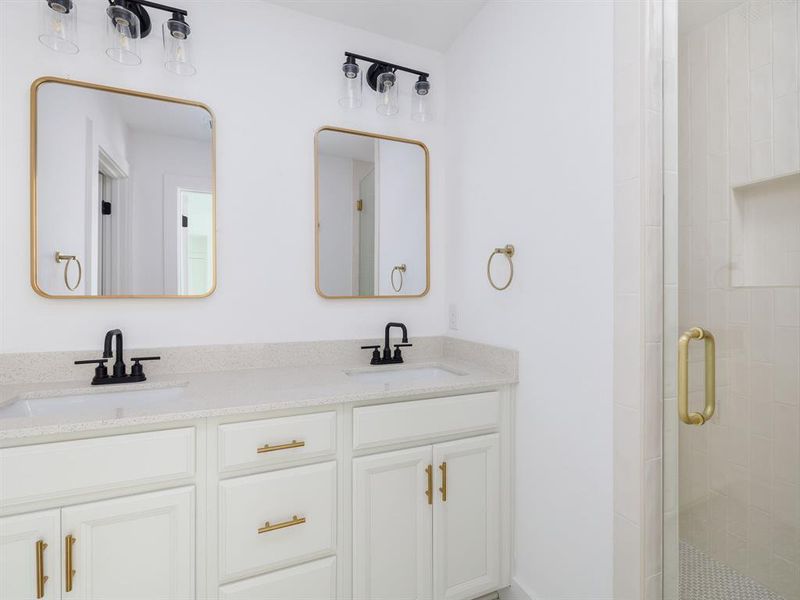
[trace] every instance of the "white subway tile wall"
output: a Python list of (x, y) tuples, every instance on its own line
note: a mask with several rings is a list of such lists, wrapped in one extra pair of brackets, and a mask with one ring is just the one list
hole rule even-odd
[(665, 179), (663, 171), (663, 148), (677, 146), (677, 137), (664, 138), (662, 134), (664, 118), (662, 82), (670, 77), (663, 68), (678, 51), (674, 44), (664, 47), (663, 30), (666, 18), (676, 27), (677, 3), (673, 0), (615, 1), (615, 153), (614, 261), (615, 269), (614, 394), (614, 599), (619, 600), (660, 600), (662, 585), (662, 346), (664, 305), (677, 299), (664, 294), (663, 244), (678, 242), (664, 240), (662, 234), (663, 192), (676, 184), (677, 178)]

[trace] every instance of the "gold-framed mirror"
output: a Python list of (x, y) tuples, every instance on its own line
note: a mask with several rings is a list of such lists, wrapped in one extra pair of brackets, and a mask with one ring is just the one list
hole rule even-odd
[(416, 298), (426, 295), (430, 287), (430, 183), (429, 153), (425, 144), (419, 141), (329, 126), (318, 129), (315, 138), (315, 202), (316, 290), (321, 297), (332, 299), (367, 298)]
[(215, 118), (209, 107), (199, 102), (53, 77), (42, 77), (31, 84), (30, 186), (31, 190), (31, 283), (35, 293), (48, 298), (203, 298), (215, 292), (217, 275), (216, 245)]

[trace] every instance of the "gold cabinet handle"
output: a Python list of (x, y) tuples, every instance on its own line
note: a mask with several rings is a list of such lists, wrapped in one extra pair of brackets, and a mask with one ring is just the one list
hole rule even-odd
[[(708, 331), (698, 327), (694, 327), (683, 333), (679, 339), (678, 346), (678, 413), (682, 422), (693, 425), (702, 425), (713, 417), (715, 410), (715, 340), (713, 335)], [(705, 352), (705, 405), (702, 413), (689, 412), (688, 372), (689, 368), (689, 344), (692, 339), (699, 340), (704, 340)]]
[(443, 502), (447, 502), (447, 463), (443, 462), (439, 467), (441, 471), (442, 477), (442, 486), (438, 489), (441, 493), (441, 498)]
[(38, 540), (36, 544), (36, 598), (39, 599), (43, 598), (45, 594), (45, 584), (49, 578), (45, 575), (44, 560), (44, 552), (48, 545), (42, 540)]
[(286, 528), (303, 524), (307, 521), (305, 517), (301, 517), (299, 518), (295, 515), (293, 515), (292, 519), (288, 521), (283, 522), (272, 525), (268, 520), (264, 526), (258, 529), (258, 534), (262, 534)]
[(257, 448), (257, 453), (265, 453), (295, 448), (304, 447), (306, 442), (302, 441), (292, 440), (292, 442), (280, 445), (271, 446), (267, 444), (261, 447)]
[(425, 470), (427, 477), (427, 488), (425, 493), (427, 497), (427, 501), (430, 506), (433, 502), (433, 470), (432, 465), (428, 465)]
[(76, 539), (71, 533), (65, 537), (65, 574), (66, 578), (65, 583), (65, 592), (71, 592), (73, 588), (74, 575), (77, 573), (73, 567), (73, 549)]

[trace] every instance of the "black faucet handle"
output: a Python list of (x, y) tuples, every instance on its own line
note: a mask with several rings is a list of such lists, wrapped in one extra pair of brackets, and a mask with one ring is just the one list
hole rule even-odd
[(393, 356), (393, 360), (399, 362), (403, 362), (401, 348), (404, 347), (409, 347), (414, 345), (410, 343), (399, 343), (394, 345), (395, 350)]
[(85, 364), (97, 364), (102, 365), (108, 362), (108, 359), (104, 358), (100, 359), (84, 360), (78, 360), (74, 361), (74, 364), (78, 365)]
[(378, 345), (368, 345), (366, 346), (362, 346), (361, 349), (365, 349), (372, 350), (371, 364), (375, 365), (376, 364), (380, 364), (381, 359), (379, 350), (380, 346)]
[(132, 357), (133, 364), (131, 368), (131, 373), (130, 373), (132, 377), (140, 377), (144, 378), (144, 371), (140, 361), (145, 361), (160, 360), (161, 356), (148, 356), (146, 357)]
[(87, 364), (97, 364), (97, 367), (95, 369), (95, 374), (94, 378), (92, 382), (93, 384), (97, 382), (108, 378), (108, 371), (106, 365), (109, 359), (101, 358), (103, 359), (83, 360), (74, 361), (74, 364), (78, 365)]

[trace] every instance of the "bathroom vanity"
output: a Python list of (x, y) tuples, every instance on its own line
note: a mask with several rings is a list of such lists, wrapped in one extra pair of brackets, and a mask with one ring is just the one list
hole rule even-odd
[(16, 386), (17, 402), (0, 408), (0, 598), (110, 598), (328, 599), (429, 598), (455, 600), (479, 598), (510, 584), (512, 417), (516, 371), (499, 373), (487, 367), (445, 356), (422, 364), (344, 369), (340, 366), (290, 367), (166, 375), (116, 391), (75, 390), (66, 384)]

